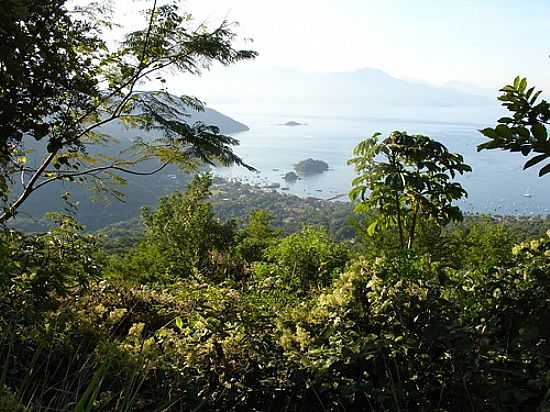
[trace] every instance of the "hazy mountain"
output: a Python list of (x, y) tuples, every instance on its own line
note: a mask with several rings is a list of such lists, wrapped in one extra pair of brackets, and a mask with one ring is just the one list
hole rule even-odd
[(215, 110), (210, 108), (206, 108), (204, 112), (199, 112), (193, 109), (190, 110), (190, 116), (189, 120), (192, 122), (201, 122), (205, 124), (214, 125), (218, 126), (223, 134), (232, 134), (241, 132), (249, 130), (248, 126), (233, 119)]
[[(193, 124), (197, 122), (201, 122), (207, 125), (213, 125), (219, 127), (221, 133), (229, 135), (249, 130), (248, 126), (229, 117), (209, 107), (205, 107), (204, 111), (199, 111), (182, 103), (179, 109), (187, 114), (183, 119), (189, 124)], [(101, 130), (108, 134), (113, 136), (122, 141), (133, 141), (138, 137), (142, 137), (147, 134), (139, 129), (127, 129), (120, 121), (115, 120), (102, 127)]]
[(464, 91), (453, 87), (440, 87), (424, 83), (398, 79), (381, 70), (368, 68), (350, 72), (304, 72), (299, 70), (237, 66), (227, 70), (208, 73), (191, 83), (191, 92), (207, 96), (208, 100), (226, 103), (247, 102), (256, 102), (269, 104), (278, 103), (302, 103), (331, 105), (332, 104), (349, 104), (369, 107), (392, 106), (434, 106), (438, 107), (487, 105), (494, 103), (494, 98)]

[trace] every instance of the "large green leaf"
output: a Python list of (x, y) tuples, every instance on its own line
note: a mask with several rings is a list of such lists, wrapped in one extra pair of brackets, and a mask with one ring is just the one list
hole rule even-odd
[(538, 123), (534, 125), (533, 125), (531, 129), (531, 131), (534, 137), (540, 142), (546, 141), (548, 138), (548, 133), (546, 127), (542, 124)]
[(375, 221), (368, 226), (367, 230), (367, 234), (372, 237), (373, 236), (375, 235), (378, 225), (378, 221)]

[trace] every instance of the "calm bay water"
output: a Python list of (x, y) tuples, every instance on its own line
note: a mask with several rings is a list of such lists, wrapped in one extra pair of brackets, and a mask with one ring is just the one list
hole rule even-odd
[[(424, 112), (404, 109), (394, 118), (372, 116), (366, 117), (340, 112), (326, 112), (322, 114), (304, 114), (307, 110), (282, 114), (258, 114), (249, 108), (229, 106), (221, 109), (226, 113), (248, 125), (251, 130), (236, 135), (242, 144), (235, 150), (248, 163), (258, 169), (259, 173), (249, 172), (245, 169), (236, 167), (216, 169), (215, 174), (226, 178), (263, 186), (272, 183), (280, 183), (282, 188), (289, 188), (283, 192), (326, 199), (349, 192), (354, 174), (353, 169), (345, 164), (351, 156), (354, 146), (364, 138), (378, 131), (385, 134), (393, 130), (402, 130), (429, 135), (446, 145), (451, 151), (461, 153), (474, 170), (459, 179), (470, 195), (461, 205), (467, 211), (497, 214), (548, 214), (550, 210), (550, 194), (547, 188), (550, 183), (550, 177), (538, 179), (537, 170), (522, 171), (525, 160), (520, 154), (497, 151), (477, 152), (476, 146), (485, 140), (478, 130), (494, 123), (498, 115), (496, 110), (469, 109), (471, 113), (460, 111), (460, 117), (451, 109), (432, 110)], [(293, 184), (285, 182), (281, 177), (287, 172), (292, 170), (295, 163), (310, 157), (326, 161), (330, 166), (330, 171), (303, 179)], [(280, 125), (290, 120), (307, 123), (303, 126), (289, 127)], [(437, 118), (431, 121), (424, 118)]]

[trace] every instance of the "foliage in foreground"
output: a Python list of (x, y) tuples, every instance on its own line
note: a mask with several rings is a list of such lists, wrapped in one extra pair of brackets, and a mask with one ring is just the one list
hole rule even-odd
[[(537, 91), (535, 87), (528, 88), (528, 79), (517, 76), (512, 84), (507, 85), (500, 90), (502, 94), (499, 98), (505, 108), (509, 111), (509, 115), (498, 120), (498, 124), (493, 128), (485, 128), (480, 132), (490, 140), (478, 146), (478, 151), (485, 150), (498, 149), (520, 153), (525, 157), (531, 156), (524, 165), (524, 169), (543, 164), (550, 158), (550, 141), (547, 127), (550, 121), (550, 103), (544, 99), (539, 99), (543, 91)], [(546, 163), (539, 170), (540, 177), (550, 173), (550, 164)]]
[[(286, 237), (270, 227), (270, 216), (256, 211), (243, 229), (219, 221), (208, 204), (209, 176), (196, 179), (187, 193), (168, 196), (156, 211), (146, 212), (148, 229), (141, 243), (117, 258), (105, 259), (91, 237), (69, 219), (61, 219), (59, 228), (45, 234), (32, 236), (6, 232), (0, 245), (0, 262), (11, 262), (2, 273), (0, 295), (0, 359), (4, 359), (0, 375), (0, 405), (8, 410), (149, 411), (233, 411), (248, 410), (266, 411), (435, 410), (543, 410), (548, 409), (550, 320), (545, 312), (550, 295), (550, 236), (512, 246), (516, 237), (506, 226), (487, 221), (448, 228), (449, 233), (462, 241), (451, 245), (456, 256), (453, 265), (436, 254), (428, 255), (430, 237), (418, 236), (418, 251), (387, 255), (366, 237), (359, 249), (369, 253), (355, 255), (349, 244), (335, 242), (325, 231), (310, 227)], [(214, 239), (198, 249), (195, 233), (224, 235), (223, 249)], [(32, 246), (40, 254), (24, 254)], [(56, 282), (42, 282), (47, 276)]]
[[(165, 87), (149, 93), (139, 89), (153, 77), (165, 85), (167, 71), (198, 75), (216, 63), (227, 65), (254, 58), (257, 52), (233, 47), (237, 37), (232, 24), (225, 21), (213, 29), (202, 23), (194, 23), (191, 14), (182, 11), (178, 2), (146, 2), (142, 24), (115, 41), (108, 41), (105, 34), (113, 28), (110, 2), (94, 2), (85, 6), (79, 6), (66, 0), (8, 0), (1, 3), (4, 17), (0, 23), (0, 167), (0, 223), (4, 224), (13, 219), (31, 196), (42, 187), (61, 182), (85, 183), (101, 193), (110, 193), (119, 198), (124, 195), (113, 187), (127, 182), (124, 176), (141, 176), (152, 175), (173, 164), (184, 169), (194, 169), (200, 164), (242, 165), (249, 168), (232, 150), (239, 142), (232, 137), (222, 134), (217, 126), (186, 122), (190, 109), (204, 110), (204, 104), (194, 96), (171, 96)], [(140, 137), (127, 142), (116, 132), (117, 125), (141, 129)], [(139, 166), (146, 167), (149, 171), (142, 171)]]

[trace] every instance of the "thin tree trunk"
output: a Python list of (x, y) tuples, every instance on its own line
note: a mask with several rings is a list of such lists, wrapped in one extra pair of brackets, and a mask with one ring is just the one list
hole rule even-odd
[(399, 195), (396, 191), (395, 196), (395, 198), (397, 210), (397, 217), (399, 236), (401, 249), (405, 249), (404, 238), (404, 234), (402, 221), (400, 204), (399, 199)]
[(16, 214), (18, 209), (30, 195), (35, 190), (34, 186), (55, 157), (57, 153), (57, 151), (49, 154), (37, 171), (34, 174), (27, 185), (22, 192), (18, 198), (7, 208), (5, 212), (0, 215), (0, 224), (5, 224), (9, 219), (13, 218)]
[(409, 231), (407, 246), (408, 250), (412, 249), (413, 243), (414, 243), (416, 227), (418, 215), (419, 208), (417, 203), (415, 203), (414, 208), (414, 212), (411, 224)]
[[(404, 230), (402, 218), (401, 213), (401, 207), (399, 197), (399, 192), (395, 190), (395, 203), (397, 214), (397, 219), (399, 235), (401, 249), (405, 249), (404, 234)], [(393, 154), (390, 160), (393, 166), (397, 171), (397, 163), (395, 154)], [(404, 183), (403, 188), (404, 190)]]

